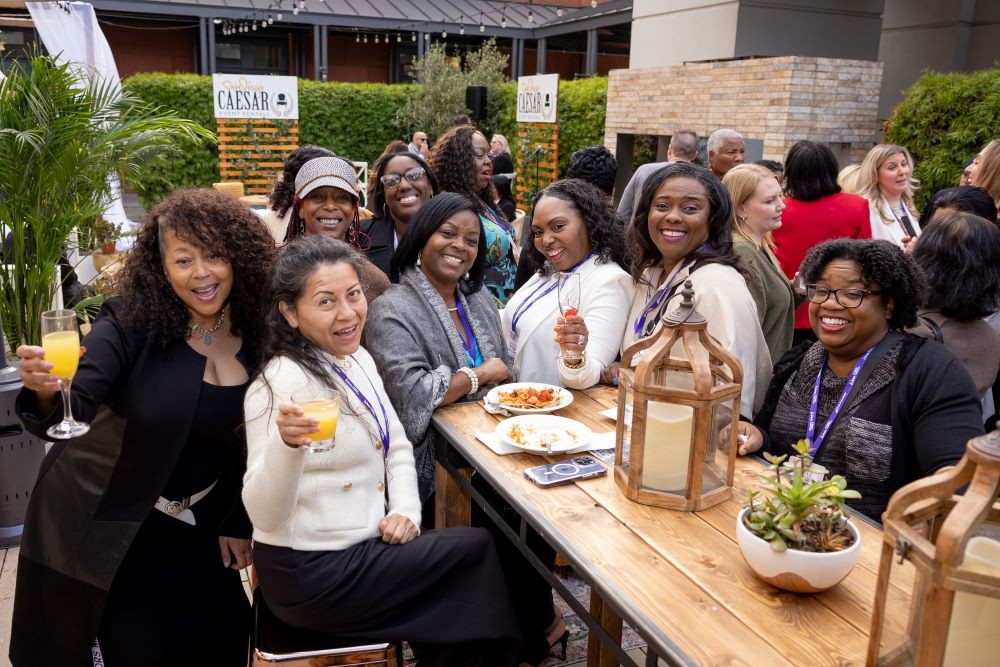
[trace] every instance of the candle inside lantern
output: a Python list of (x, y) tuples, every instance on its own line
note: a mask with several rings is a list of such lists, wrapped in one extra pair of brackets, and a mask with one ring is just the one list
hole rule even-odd
[[(1000, 653), (1000, 637), (996, 629), (996, 622), (1000, 615), (1000, 599), (992, 598), (960, 591), (955, 593), (945, 655), (943, 663), (944, 667), (970, 667), (980, 665), (995, 665)], [(991, 571), (992, 576), (996, 576), (1000, 567), (1000, 541), (981, 536), (974, 536), (967, 542), (963, 566), (971, 566), (979, 570)]]
[(647, 405), (647, 411), (644, 454), (642, 468), (642, 486), (662, 491), (675, 491), (683, 493), (686, 485), (690, 457), (693, 408), (686, 406), (650, 401)]

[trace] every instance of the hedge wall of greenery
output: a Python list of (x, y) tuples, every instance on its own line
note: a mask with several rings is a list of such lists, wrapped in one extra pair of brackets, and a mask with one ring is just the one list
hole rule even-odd
[[(392, 139), (404, 139), (408, 128), (399, 126), (398, 112), (417, 89), (413, 84), (341, 83), (322, 83), (304, 79), (299, 81), (300, 104), (299, 141), (325, 146), (348, 158), (372, 162)], [(606, 77), (560, 82), (559, 100), (560, 112), (559, 171), (563, 175), (570, 155), (579, 148), (603, 143), (607, 87)], [(217, 127), (213, 114), (211, 77), (187, 74), (151, 74), (136, 74), (125, 81), (125, 87), (143, 100), (176, 111), (215, 132)], [(176, 158), (131, 185), (136, 189), (144, 206), (149, 206), (175, 187), (195, 185), (208, 186), (220, 178), (217, 146), (181, 146)], [(491, 110), (497, 110), (497, 131), (507, 136), (513, 147), (516, 137), (516, 83), (510, 82), (500, 87), (500, 93), (488, 100)]]
[(996, 68), (970, 73), (926, 73), (908, 90), (886, 125), (887, 141), (908, 147), (913, 156), (916, 167), (915, 174), (922, 184), (916, 198), (921, 208), (940, 189), (957, 185), (965, 163), (976, 154), (992, 139), (998, 137), (998, 120), (1000, 116), (1000, 68)]

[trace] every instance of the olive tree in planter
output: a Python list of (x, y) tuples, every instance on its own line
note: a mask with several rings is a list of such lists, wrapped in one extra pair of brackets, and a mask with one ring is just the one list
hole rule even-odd
[(7, 342), (13, 350), (20, 343), (40, 344), (40, 313), (48, 308), (56, 288), (53, 277), (72, 230), (100, 216), (109, 193), (108, 174), (116, 172), (127, 182), (152, 162), (165, 159), (180, 139), (214, 141), (214, 134), (195, 123), (129, 95), (110, 82), (91, 79), (84, 70), (77, 70), (46, 55), (33, 55), (26, 70), (10, 67), (7, 78), (0, 80), (0, 221), (10, 235), (0, 267), (0, 313)]

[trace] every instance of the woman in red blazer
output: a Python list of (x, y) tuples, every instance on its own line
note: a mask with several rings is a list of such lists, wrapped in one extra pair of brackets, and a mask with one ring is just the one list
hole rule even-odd
[[(871, 235), (868, 202), (859, 196), (842, 192), (837, 182), (838, 163), (830, 148), (824, 144), (803, 140), (791, 146), (785, 161), (786, 187), (785, 209), (782, 215), (783, 226), (773, 232), (773, 239), (776, 245), (775, 253), (786, 276), (792, 280), (809, 250), (823, 241), (836, 238), (869, 239)], [(805, 340), (815, 340), (808, 318), (807, 302), (797, 308), (794, 322), (795, 332), (793, 346)]]

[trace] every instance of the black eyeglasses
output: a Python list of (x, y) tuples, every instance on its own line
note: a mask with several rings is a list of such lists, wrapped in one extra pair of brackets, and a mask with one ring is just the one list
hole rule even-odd
[(380, 180), (386, 189), (392, 189), (397, 188), (403, 178), (412, 183), (417, 183), (424, 179), (426, 170), (422, 167), (415, 167), (405, 171), (403, 174), (387, 174), (382, 176)]
[(806, 284), (806, 297), (811, 303), (821, 304), (825, 303), (832, 295), (835, 299), (837, 303), (846, 308), (855, 308), (861, 305), (865, 296), (876, 295), (882, 294), (881, 291), (867, 289), (851, 288), (832, 289), (814, 284)]

